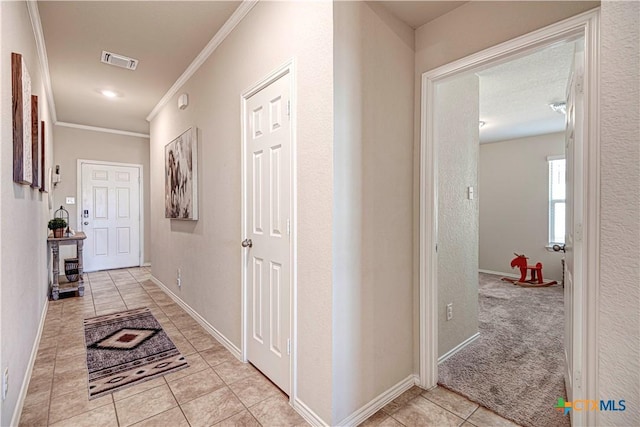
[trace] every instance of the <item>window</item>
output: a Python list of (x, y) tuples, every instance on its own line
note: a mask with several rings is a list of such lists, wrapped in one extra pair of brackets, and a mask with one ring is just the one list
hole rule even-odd
[(549, 163), (549, 242), (550, 246), (554, 244), (565, 244), (565, 220), (566, 198), (566, 179), (565, 175), (566, 165), (566, 160), (562, 157), (549, 157), (548, 161)]

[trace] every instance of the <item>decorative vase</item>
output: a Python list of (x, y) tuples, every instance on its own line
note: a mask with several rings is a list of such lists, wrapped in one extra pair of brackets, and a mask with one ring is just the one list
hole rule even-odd
[(62, 238), (64, 233), (64, 228), (55, 228), (57, 229), (53, 229), (53, 232), (54, 238)]

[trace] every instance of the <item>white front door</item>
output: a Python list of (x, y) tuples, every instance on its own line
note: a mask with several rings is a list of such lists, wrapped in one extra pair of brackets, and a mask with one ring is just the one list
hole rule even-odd
[[(575, 54), (573, 70), (567, 89), (566, 122), (566, 218), (564, 295), (565, 313), (565, 381), (568, 400), (582, 399), (582, 379), (580, 362), (582, 358), (582, 324), (583, 308), (579, 302), (582, 300), (583, 267), (581, 263), (583, 255), (583, 188), (584, 184), (583, 169), (583, 137), (582, 133), (583, 113), (583, 52)], [(571, 411), (574, 425), (577, 421), (575, 411)]]
[(288, 395), (290, 387), (290, 333), (291, 253), (290, 230), (291, 194), (291, 130), (289, 113), (290, 77), (287, 73), (248, 98), (245, 105), (245, 178), (246, 222), (245, 227), (247, 240), (243, 243), (247, 257), (246, 271), (247, 309), (247, 359), (259, 369)]
[(81, 216), (78, 220), (80, 228), (87, 236), (84, 246), (84, 271), (91, 271), (128, 267), (140, 265), (140, 168), (136, 167), (83, 162), (81, 166), (82, 180)]

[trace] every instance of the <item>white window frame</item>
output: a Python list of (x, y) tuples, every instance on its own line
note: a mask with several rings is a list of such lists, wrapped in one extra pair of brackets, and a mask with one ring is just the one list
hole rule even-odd
[(566, 159), (564, 155), (560, 155), (558, 156), (547, 156), (548, 166), (549, 187), (548, 192), (549, 203), (548, 232), (548, 240), (549, 244), (548, 247), (551, 247), (556, 244), (562, 245), (565, 243), (563, 238), (563, 241), (554, 241), (553, 237), (555, 236), (555, 205), (559, 203), (564, 203), (566, 208), (566, 193), (565, 198), (561, 199), (553, 199), (552, 196), (553, 193), (552, 188), (553, 183), (552, 176), (552, 171), (551, 166), (553, 161), (561, 160), (565, 160), (565, 169), (566, 167)]

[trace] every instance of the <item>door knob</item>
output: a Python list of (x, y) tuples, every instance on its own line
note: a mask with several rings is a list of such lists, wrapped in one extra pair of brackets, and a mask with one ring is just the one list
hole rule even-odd
[(252, 246), (252, 240), (250, 239), (246, 239), (242, 241), (241, 245), (246, 248), (247, 247), (251, 248)]
[(566, 246), (565, 244), (561, 245), (554, 244), (552, 248), (553, 248), (554, 251), (559, 252), (566, 252), (565, 248)]
[(82, 224), (86, 225), (89, 225), (89, 222), (86, 221)]

